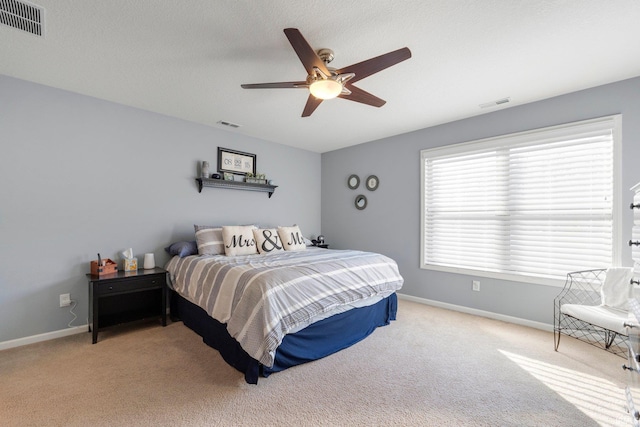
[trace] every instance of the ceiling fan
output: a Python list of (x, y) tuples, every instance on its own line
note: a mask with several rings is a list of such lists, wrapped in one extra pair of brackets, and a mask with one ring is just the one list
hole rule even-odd
[(339, 69), (331, 68), (327, 66), (334, 58), (333, 50), (327, 49), (313, 50), (297, 28), (286, 28), (284, 32), (306, 70), (308, 74), (306, 80), (286, 82), (250, 84), (242, 84), (241, 88), (250, 89), (279, 88), (301, 88), (308, 89), (310, 93), (301, 117), (307, 117), (311, 115), (323, 100), (330, 99), (337, 97), (377, 107), (384, 105), (385, 101), (357, 87), (353, 83), (405, 60), (411, 57), (411, 51), (406, 47)]

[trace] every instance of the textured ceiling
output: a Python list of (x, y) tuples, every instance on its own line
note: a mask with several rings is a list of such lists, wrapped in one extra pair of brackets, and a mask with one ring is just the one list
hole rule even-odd
[[(40, 38), (0, 24), (0, 74), (11, 76), (263, 139), (318, 152), (324, 152), (640, 75), (640, 0), (375, 0), (365, 1), (145, 0), (133, 1), (39, 0), (32, 2), (45, 8), (46, 36)], [(406, 46), (412, 50), (412, 58), (360, 81), (357, 86), (387, 101), (383, 107), (376, 108), (340, 99), (323, 102), (310, 118), (300, 118), (308, 94), (302, 89), (242, 90), (239, 84), (301, 80), (307, 75), (282, 30), (288, 27), (298, 28), (313, 48), (333, 48), (336, 57), (330, 66), (339, 68)], [(508, 97), (512, 102), (484, 110), (478, 105)], [(237, 130), (222, 126), (218, 120), (242, 125)]]

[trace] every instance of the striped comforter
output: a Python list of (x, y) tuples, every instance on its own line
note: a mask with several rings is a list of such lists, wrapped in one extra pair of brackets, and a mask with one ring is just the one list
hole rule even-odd
[(323, 314), (374, 296), (387, 296), (401, 288), (403, 281), (395, 261), (380, 254), (357, 251), (333, 250), (311, 248), (300, 252), (279, 252), (266, 255), (250, 255), (229, 257), (221, 255), (188, 256), (183, 258), (173, 257), (166, 267), (170, 274), (173, 289), (188, 300), (204, 309), (213, 318), (227, 325), (228, 331), (249, 355), (264, 365), (272, 367), (275, 351), (286, 334), (306, 326)]

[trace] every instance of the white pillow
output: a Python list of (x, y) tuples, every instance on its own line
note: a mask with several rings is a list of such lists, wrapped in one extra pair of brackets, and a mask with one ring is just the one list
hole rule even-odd
[(633, 268), (621, 267), (619, 268), (611, 268), (607, 269), (605, 279), (601, 289), (602, 304), (614, 308), (625, 310), (627, 310), (628, 302), (632, 295), (633, 286), (629, 283), (633, 275)]
[(257, 252), (256, 242), (253, 234), (254, 226), (222, 226), (222, 234), (224, 245), (225, 254), (228, 256), (244, 255), (249, 254), (256, 254)]
[(306, 245), (305, 240), (298, 226), (296, 225), (290, 227), (286, 227), (278, 226), (278, 234), (282, 242), (284, 249), (288, 251), (298, 251), (306, 249)]
[(199, 255), (213, 255), (224, 254), (225, 252), (222, 235), (222, 228), (214, 226), (206, 226), (194, 225), (196, 241)]
[(278, 233), (278, 230), (274, 228), (268, 229), (253, 229), (254, 237), (256, 241), (257, 248), (260, 254), (264, 254), (274, 252), (284, 251), (283, 245)]

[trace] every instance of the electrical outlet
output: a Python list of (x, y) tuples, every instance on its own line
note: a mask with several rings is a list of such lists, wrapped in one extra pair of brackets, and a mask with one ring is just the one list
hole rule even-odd
[(472, 282), (472, 287), (473, 291), (480, 291), (480, 281), (474, 280)]
[(60, 294), (59, 299), (60, 308), (61, 307), (71, 306), (70, 294), (68, 293), (66, 294)]

